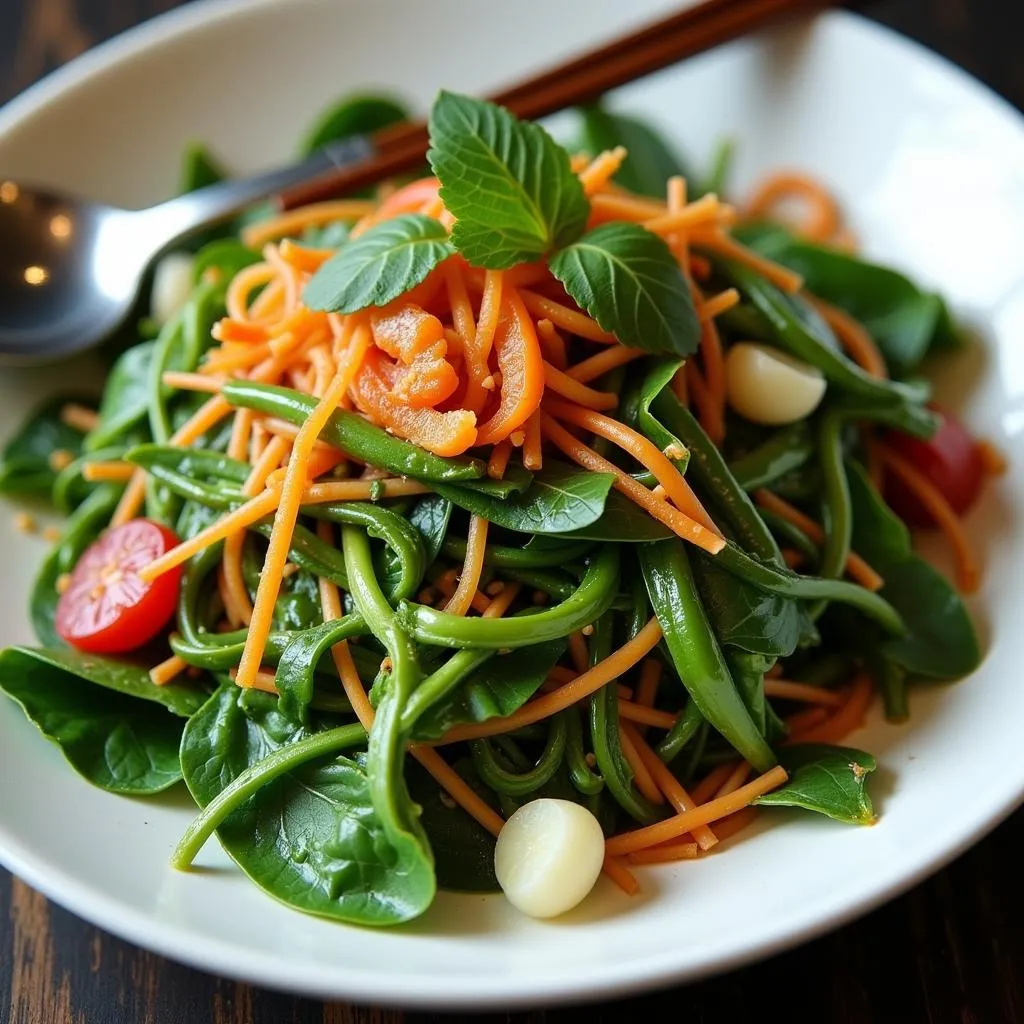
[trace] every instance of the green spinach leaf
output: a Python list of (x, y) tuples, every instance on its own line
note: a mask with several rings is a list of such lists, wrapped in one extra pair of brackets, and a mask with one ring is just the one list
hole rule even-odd
[(447, 534), (453, 504), (447, 499), (439, 495), (429, 494), (419, 499), (408, 514), (408, 520), (419, 532), (423, 539), (426, 552), (426, 565), (432, 564), (440, 554)]
[(347, 243), (316, 272), (305, 288), (303, 300), (310, 309), (353, 313), (370, 306), (383, 306), (423, 281), (435, 267), (454, 252), (445, 228), (437, 220), (418, 214), (404, 214), (371, 227), (357, 239)]
[(409, 120), (411, 114), (404, 105), (389, 97), (368, 94), (349, 96), (325, 111), (315, 123), (301, 144), (299, 151), (302, 157), (309, 156), (327, 144), (354, 136), (372, 133), (394, 124)]
[(430, 147), (428, 158), (441, 184), (440, 196), (455, 219), (452, 235), (454, 246), (472, 265), (499, 270), (541, 257), (574, 241), (583, 231), (590, 209), (578, 177), (571, 171), (568, 154), (539, 125), (517, 120), (509, 111), (486, 102), (442, 91), (433, 105), (429, 121)]
[(781, 748), (779, 754), (780, 762), (790, 775), (787, 783), (778, 789), (758, 797), (753, 803), (764, 806), (785, 806), (798, 807), (820, 813), (844, 823), (870, 825), (876, 821), (871, 800), (867, 790), (867, 776), (877, 768), (874, 756), (853, 748), (825, 745), (807, 744)]
[(81, 453), (84, 436), (82, 432), (63, 422), (60, 412), (70, 400), (86, 405), (92, 404), (63, 396), (50, 400), (33, 412), (18, 431), (7, 443), (0, 454), (0, 494), (14, 494), (50, 497), (59, 471), (50, 462), (51, 454), (63, 450), (76, 459)]
[(591, 230), (576, 242), (556, 253), (550, 261), (550, 268), (572, 298), (595, 319), (603, 329), (615, 335), (622, 344), (651, 352), (688, 356), (698, 350), (700, 327), (689, 288), (675, 259), (664, 240), (639, 225), (610, 222)]
[[(137, 700), (131, 686), (107, 685), (113, 678), (97, 687), (87, 685), (84, 680), (99, 681), (76, 669), (67, 669), (53, 653), (11, 647), (0, 654), (0, 688), (16, 701), (40, 731), (60, 748), (73, 768), (92, 784), (112, 792), (129, 795), (145, 795), (159, 792), (179, 782), (181, 774), (177, 756), (183, 721), (156, 702)], [(159, 690), (146, 677), (150, 689)]]
[(86, 437), (84, 448), (91, 451), (106, 447), (117, 441), (147, 418), (151, 399), (150, 382), (151, 363), (156, 349), (157, 341), (149, 341), (134, 346), (126, 350), (116, 361), (106, 382), (99, 412), (99, 425)]

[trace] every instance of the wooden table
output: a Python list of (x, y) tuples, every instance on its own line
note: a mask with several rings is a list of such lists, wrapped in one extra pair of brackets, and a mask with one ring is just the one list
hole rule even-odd
[[(783, 1013), (792, 1021), (989, 1024), (1024, 1021), (1024, 873), (1020, 868), (1024, 839), (1023, 810), (943, 872), (859, 922), (787, 954), (716, 979), (613, 1004), (489, 1018), (521, 1021), (596, 1022), (638, 1019), (729, 1022), (762, 1019), (767, 1011)], [(442, 1019), (437, 1015), (371, 1010), (294, 998), (211, 977), (141, 951), (81, 921), (0, 870), (0, 1018), (6, 1010), (8, 1024), (136, 1024), (292, 1024), (392, 1024)], [(1024, 109), (1024, 65), (1019, 52), (1024, 33), (1024, 5), (1018, 0), (879, 0), (862, 4), (864, 13), (926, 43), (983, 79)], [(176, 5), (177, 0), (0, 0), (0, 102), (95, 42)]]

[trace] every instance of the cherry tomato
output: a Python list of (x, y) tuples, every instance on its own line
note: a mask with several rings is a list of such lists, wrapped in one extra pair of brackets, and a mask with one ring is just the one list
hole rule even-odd
[[(933, 438), (922, 440), (896, 431), (885, 435), (888, 446), (909, 461), (941, 492), (956, 513), (962, 514), (973, 504), (979, 493), (984, 476), (984, 467), (975, 441), (957, 418), (944, 410), (934, 409), (940, 416), (940, 425)], [(886, 497), (893, 510), (911, 526), (933, 526), (934, 520), (913, 494), (889, 473), (886, 482)]]
[(165, 526), (142, 517), (108, 530), (82, 554), (71, 576), (70, 584), (60, 598), (56, 610), (56, 630), (65, 641), (80, 650), (92, 653), (123, 653), (136, 649), (149, 641), (165, 627), (175, 611), (182, 568), (169, 571), (148, 584), (138, 577), (139, 571), (179, 543), (177, 536)]

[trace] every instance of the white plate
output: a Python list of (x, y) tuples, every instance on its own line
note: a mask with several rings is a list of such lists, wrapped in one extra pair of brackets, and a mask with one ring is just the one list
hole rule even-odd
[[(966, 76), (907, 42), (850, 15), (832, 14), (792, 31), (731, 46), (622, 92), (621, 105), (646, 112), (677, 134), (700, 160), (723, 133), (740, 140), (739, 184), (765, 169), (790, 164), (824, 176), (842, 195), (869, 250), (944, 291), (985, 340), (982, 349), (947, 362), (942, 375), (960, 390), (969, 422), (1017, 458), (971, 521), (972, 534), (985, 539), (986, 583), (975, 609), (991, 647), (982, 669), (964, 683), (915, 693), (912, 724), (897, 729), (875, 721), (857, 741), (881, 757), (875, 788), (882, 816), (875, 829), (852, 829), (809, 817), (773, 815), (774, 824), (700, 863), (642, 872), (643, 895), (629, 900), (604, 883), (576, 914), (547, 925), (518, 916), (502, 899), (443, 896), (419, 922), (393, 931), (357, 930), (301, 916), (263, 896), (210, 844), (192, 875), (168, 869), (167, 853), (191, 816), (183, 800), (122, 800), (87, 787), (8, 701), (0, 701), (0, 860), (58, 902), (134, 942), (203, 968), (267, 985), (354, 1001), (481, 1008), (610, 996), (731, 967), (834, 927), (911, 884), (977, 839), (1017, 803), (1024, 789), (1023, 591), (1018, 578), (1024, 559), (1024, 465), (1019, 442), (1024, 423), (1024, 128), (1018, 114)], [(655, 16), (678, 0), (485, 3), (328, 0), (248, 0), (187, 7), (87, 55), (7, 107), (0, 115), (0, 173), (44, 180), (125, 204), (151, 202), (171, 190), (184, 142), (204, 138), (242, 170), (285, 158), (310, 116), (353, 86), (386, 85), (425, 104), (438, 85), (469, 91), (490, 88), (576, 48), (611, 36), (633, 18)], [(24, 595), (43, 548), (16, 535), (3, 514), (0, 641), (28, 640)], [(62, 369), (1, 375), (0, 434), (8, 433), (40, 392), (77, 379), (77, 371)]]

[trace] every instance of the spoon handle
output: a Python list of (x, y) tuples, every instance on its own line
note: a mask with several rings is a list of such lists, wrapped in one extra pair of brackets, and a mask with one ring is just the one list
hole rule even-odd
[(357, 136), (330, 144), (300, 163), (248, 178), (224, 181), (192, 192), (131, 215), (143, 222), (137, 226), (142, 229), (155, 254), (167, 248), (182, 236), (231, 217), (258, 201), (298, 185), (336, 176), (338, 171), (371, 159), (375, 151), (372, 141), (367, 136)]

